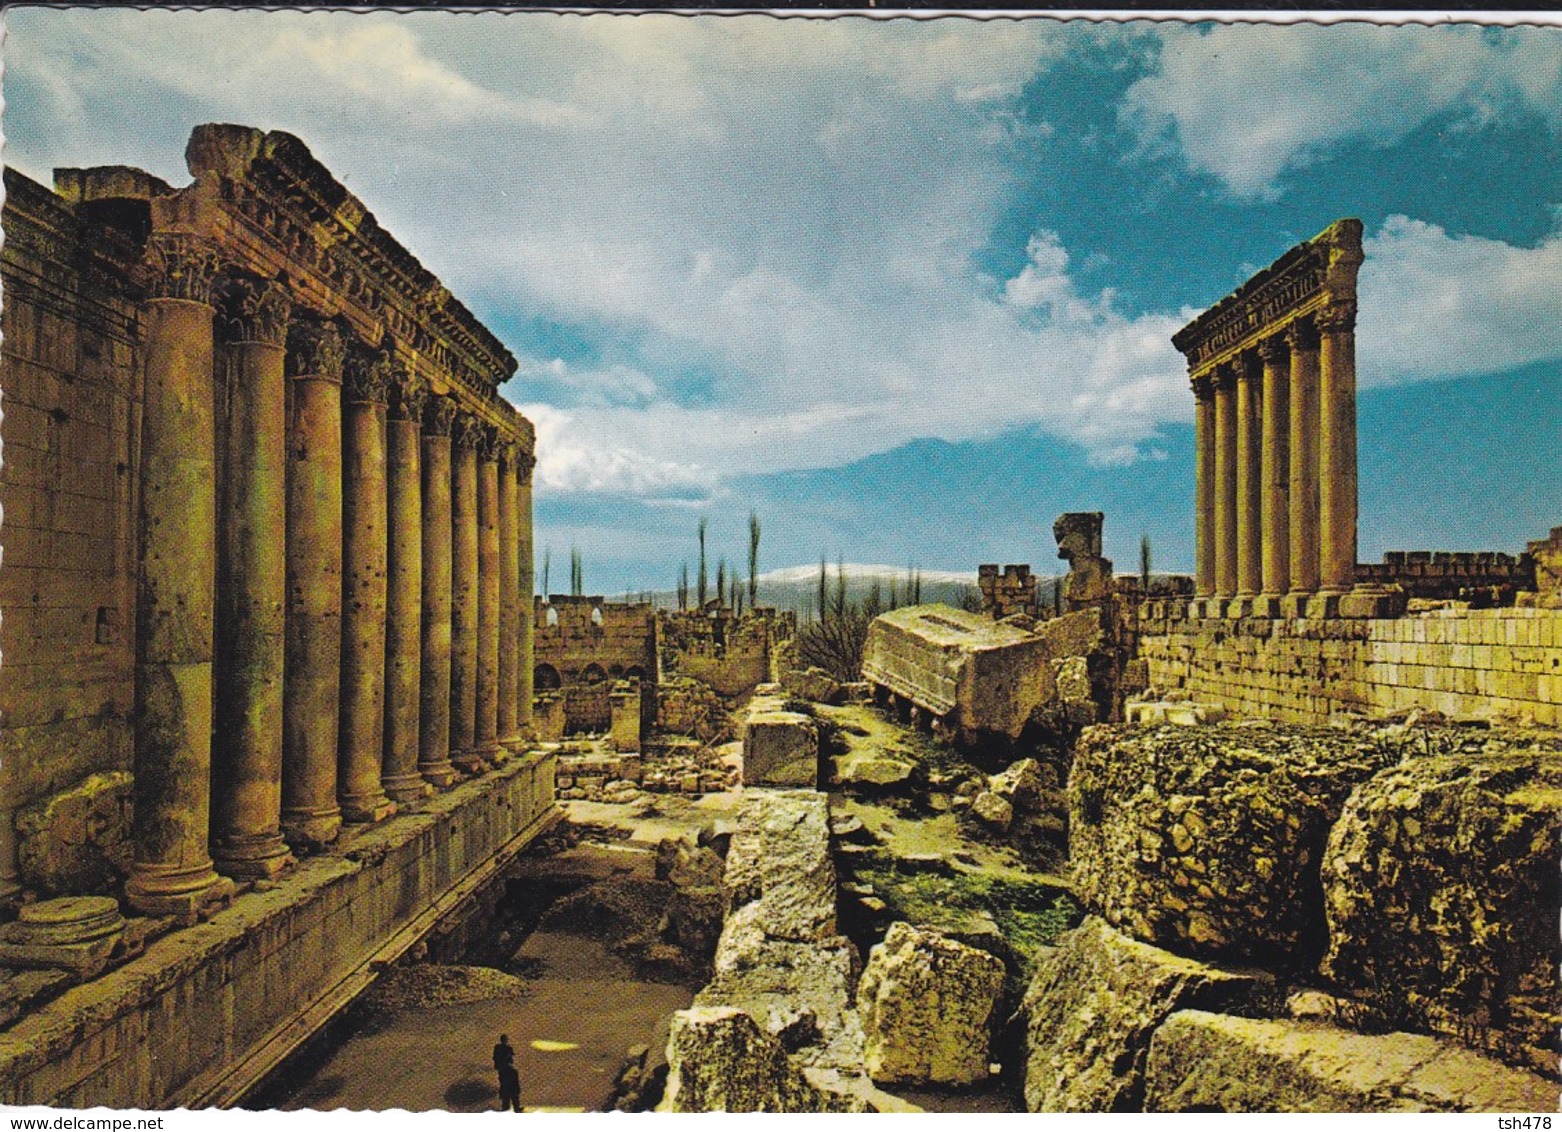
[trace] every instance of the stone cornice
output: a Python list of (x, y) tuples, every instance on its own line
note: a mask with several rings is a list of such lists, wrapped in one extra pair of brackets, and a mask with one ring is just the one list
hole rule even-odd
[(1259, 342), (1299, 318), (1355, 306), (1356, 278), (1362, 259), (1362, 223), (1350, 217), (1336, 222), (1316, 237), (1294, 247), (1172, 336), (1174, 346), (1187, 357), (1190, 368), (1199, 372), (1257, 346)]

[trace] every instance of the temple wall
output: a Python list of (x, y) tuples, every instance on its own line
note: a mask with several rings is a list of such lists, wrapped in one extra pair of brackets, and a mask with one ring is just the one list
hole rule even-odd
[(610, 602), (601, 596), (551, 596), (550, 600), (535, 599), (534, 671), (551, 670), (534, 683), (539, 691), (556, 675), (565, 697), (567, 732), (606, 732), (610, 724), (609, 697), (614, 680), (635, 676), (646, 691), (643, 718), (648, 725), (655, 720), (654, 691), (657, 675), (657, 638), (655, 613), (651, 604)]
[(1325, 723), (1336, 710), (1375, 714), (1410, 708), (1431, 709), (1452, 716), (1498, 715), (1531, 719), (1540, 726), (1562, 725), (1562, 610), (1516, 608), (1439, 610), (1389, 619), (1234, 619), (1186, 617), (1184, 602), (1148, 602), (1140, 609), (1137, 655), (1148, 663), (1150, 683), (1160, 690), (1182, 689), (1197, 700), (1219, 702), (1235, 713), (1303, 723)]

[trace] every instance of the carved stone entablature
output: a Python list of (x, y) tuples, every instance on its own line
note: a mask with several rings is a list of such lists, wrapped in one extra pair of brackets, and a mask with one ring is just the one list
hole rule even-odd
[(452, 433), (457, 413), (457, 404), (453, 398), (445, 395), (430, 395), (424, 412), (423, 423), (424, 432), (429, 435), (449, 437)]
[(345, 348), (340, 331), (335, 323), (311, 319), (295, 319), (288, 325), (286, 371), (291, 378), (308, 377), (341, 383), (343, 374)]
[(383, 405), (387, 403), (393, 378), (393, 362), (385, 352), (355, 349), (348, 351), (344, 365), (344, 393), (347, 401)]
[(451, 427), (451, 434), (454, 445), (458, 448), (479, 451), (484, 443), (489, 431), (476, 417), (466, 413), (460, 413)]
[(1348, 307), (1354, 309), (1357, 273), (1362, 261), (1362, 223), (1355, 218), (1338, 220), (1318, 236), (1295, 247), (1172, 336), (1174, 346), (1187, 357), (1191, 369), (1200, 370), (1252, 348), (1300, 317)]
[(275, 280), (258, 280), (242, 278), (232, 278), (225, 281), (221, 311), (225, 337), (229, 342), (252, 342), (275, 346), (286, 346), (292, 303), (291, 296), (285, 284)]
[(148, 284), (148, 298), (179, 299), (208, 304), (213, 302), (214, 288), (223, 264), (212, 241), (185, 233), (156, 233), (150, 237), (147, 248)]
[(202, 125), (194, 130), (186, 158), (199, 187), (215, 198), (224, 249), (257, 275), (287, 271), (301, 300), (340, 318), (364, 341), (374, 345), (387, 333), (412, 351), (426, 372), (441, 371), (473, 398), (485, 398), (515, 371), (515, 358), (425, 267), (381, 227), (372, 214), (327, 171), (295, 136), (232, 125)]
[(393, 380), (391, 384), (388, 413), (389, 419), (421, 421), (430, 393), (427, 381), (402, 360), (396, 358), (393, 362)]

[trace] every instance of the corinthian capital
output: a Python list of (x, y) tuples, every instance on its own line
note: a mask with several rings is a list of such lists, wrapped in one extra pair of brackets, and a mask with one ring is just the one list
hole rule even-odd
[(428, 435), (447, 437), (451, 435), (457, 411), (456, 403), (453, 398), (443, 395), (430, 395), (423, 416), (424, 432)]
[(180, 233), (155, 233), (149, 238), (146, 262), (150, 273), (149, 298), (180, 299), (212, 305), (214, 286), (221, 270), (221, 261), (213, 245), (204, 238)]
[(292, 304), (290, 292), (284, 284), (274, 280), (230, 279), (226, 284), (222, 311), (227, 339), (233, 342), (252, 342), (285, 347)]
[(478, 451), (485, 441), (487, 430), (477, 418), (468, 414), (462, 413), (457, 416), (451, 431), (453, 442), (457, 448)]
[(1257, 353), (1264, 366), (1274, 367), (1289, 360), (1289, 350), (1281, 334), (1275, 334), (1258, 342)]
[(426, 380), (404, 361), (398, 359), (393, 362), (393, 378), (390, 389), (389, 418), (395, 420), (421, 421), (430, 393)]
[(1338, 300), (1321, 309), (1315, 316), (1317, 328), (1320, 333), (1351, 331), (1355, 328), (1357, 313), (1357, 302), (1353, 299), (1348, 300)]
[(1286, 328), (1285, 335), (1288, 346), (1293, 353), (1301, 351), (1312, 351), (1318, 348), (1317, 328), (1309, 319), (1297, 319)]
[(536, 461), (534, 450), (530, 447), (518, 444), (514, 465), (519, 483), (523, 486), (529, 485), (532, 481), (532, 476)]
[(292, 321), (288, 329), (286, 371), (289, 376), (297, 378), (310, 377), (340, 383), (342, 379), (345, 348), (338, 327), (333, 323), (309, 319), (301, 319)]
[(348, 401), (383, 405), (387, 402), (393, 374), (391, 358), (382, 351), (369, 351), (359, 349), (348, 351), (344, 366), (344, 390)]

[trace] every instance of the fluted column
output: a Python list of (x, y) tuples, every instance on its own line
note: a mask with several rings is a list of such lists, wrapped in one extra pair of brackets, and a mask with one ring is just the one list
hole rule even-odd
[(1259, 345), (1263, 385), (1261, 401), (1261, 591), (1268, 601), (1268, 616), (1278, 613), (1278, 598), (1289, 591), (1289, 445), (1288, 422), (1289, 398), (1289, 355), (1282, 339), (1275, 335)]
[(357, 823), (374, 823), (395, 814), (396, 806), (385, 794), (381, 783), (385, 718), (385, 652), (388, 551), (385, 416), (391, 373), (390, 357), (357, 349), (350, 352), (345, 363), (344, 420), (342, 685), (338, 794), (344, 820)]
[(1354, 586), (1357, 545), (1357, 478), (1356, 377), (1354, 350), (1355, 302), (1327, 306), (1316, 318), (1320, 337), (1319, 376), (1320, 587), (1324, 593), (1342, 593)]
[(1215, 548), (1213, 535), (1215, 496), (1215, 399), (1213, 378), (1204, 372), (1191, 378), (1195, 399), (1195, 549), (1196, 565), (1195, 592), (1198, 597), (1209, 598), (1215, 591)]
[(1319, 413), (1318, 390), (1319, 363), (1317, 334), (1310, 323), (1298, 321), (1287, 330), (1287, 341), (1290, 348), (1289, 479), (1290, 588), (1292, 593), (1303, 595), (1315, 592), (1319, 584)]
[(478, 452), (483, 436), (481, 423), (469, 416), (461, 416), (453, 426), (452, 523), (452, 564), (451, 579), (452, 613), (450, 737), (450, 759), (457, 768), (472, 774), (485, 767), (476, 749), (479, 579)]
[(1261, 497), (1261, 442), (1259, 411), (1259, 373), (1253, 359), (1244, 354), (1236, 363), (1236, 486), (1237, 592), (1239, 596), (1255, 596), (1260, 590), (1261, 547), (1260, 540)]
[(149, 250), (157, 274), (152, 295), (144, 304), (144, 395), (140, 433), (141, 493), (139, 509), (135, 688), (133, 861), (125, 895), (136, 911), (193, 917), (231, 893), (232, 883), (216, 875), (209, 854), (213, 633), (216, 558), (215, 513), (214, 310), (211, 291), (218, 265), (214, 250), (199, 240), (176, 236), (154, 236)]
[(287, 367), (292, 379), (289, 411), (286, 521), (287, 606), (284, 694), (283, 830), (291, 844), (321, 845), (334, 840), (342, 825), (337, 791), (342, 629), (342, 340), (335, 324), (295, 319), (289, 330)]
[(1237, 588), (1237, 542), (1236, 519), (1237, 497), (1236, 462), (1237, 449), (1235, 376), (1229, 365), (1222, 365), (1215, 372), (1215, 405), (1214, 506), (1215, 590), (1218, 597), (1227, 598), (1234, 596)]
[(222, 481), (227, 487), (223, 513), (219, 515), (215, 719), (216, 745), (213, 752), (212, 852), (219, 868), (230, 876), (274, 876), (293, 860), (281, 836), (286, 575), (286, 340), (291, 301), (285, 286), (273, 281), (236, 283), (230, 288), (225, 318), (229, 373)]
[(421, 695), (421, 618), (423, 561), (421, 459), (423, 414), (428, 393), (426, 383), (413, 371), (398, 364), (387, 411), (387, 525), (388, 539), (385, 662), (385, 719), (381, 786), (392, 800), (404, 805), (427, 795), (432, 789), (419, 770)]
[(516, 468), (517, 486), (517, 501), (516, 505), (519, 583), (518, 617), (519, 627), (517, 714), (519, 731), (528, 742), (533, 735), (534, 661), (534, 568), (532, 474), (535, 461), (530, 445), (518, 449)]
[(518, 660), (520, 649), (519, 599), (520, 593), (517, 462), (519, 447), (513, 440), (505, 439), (499, 448), (498, 480), (499, 634), (498, 647), (497, 724), (500, 743), (511, 750), (523, 744), (518, 721)]
[(458, 778), (450, 760), (452, 656), (452, 454), (451, 431), (456, 412), (454, 399), (444, 396), (431, 396), (425, 411), (422, 444), (422, 577), (419, 722), (419, 771), (428, 782), (443, 789)]
[(485, 427), (478, 452), (478, 607), (476, 689), (476, 711), (474, 733), (474, 750), (481, 759), (491, 762), (500, 756), (498, 721), (499, 702), (501, 562), (499, 488), (499, 436), (494, 428)]

